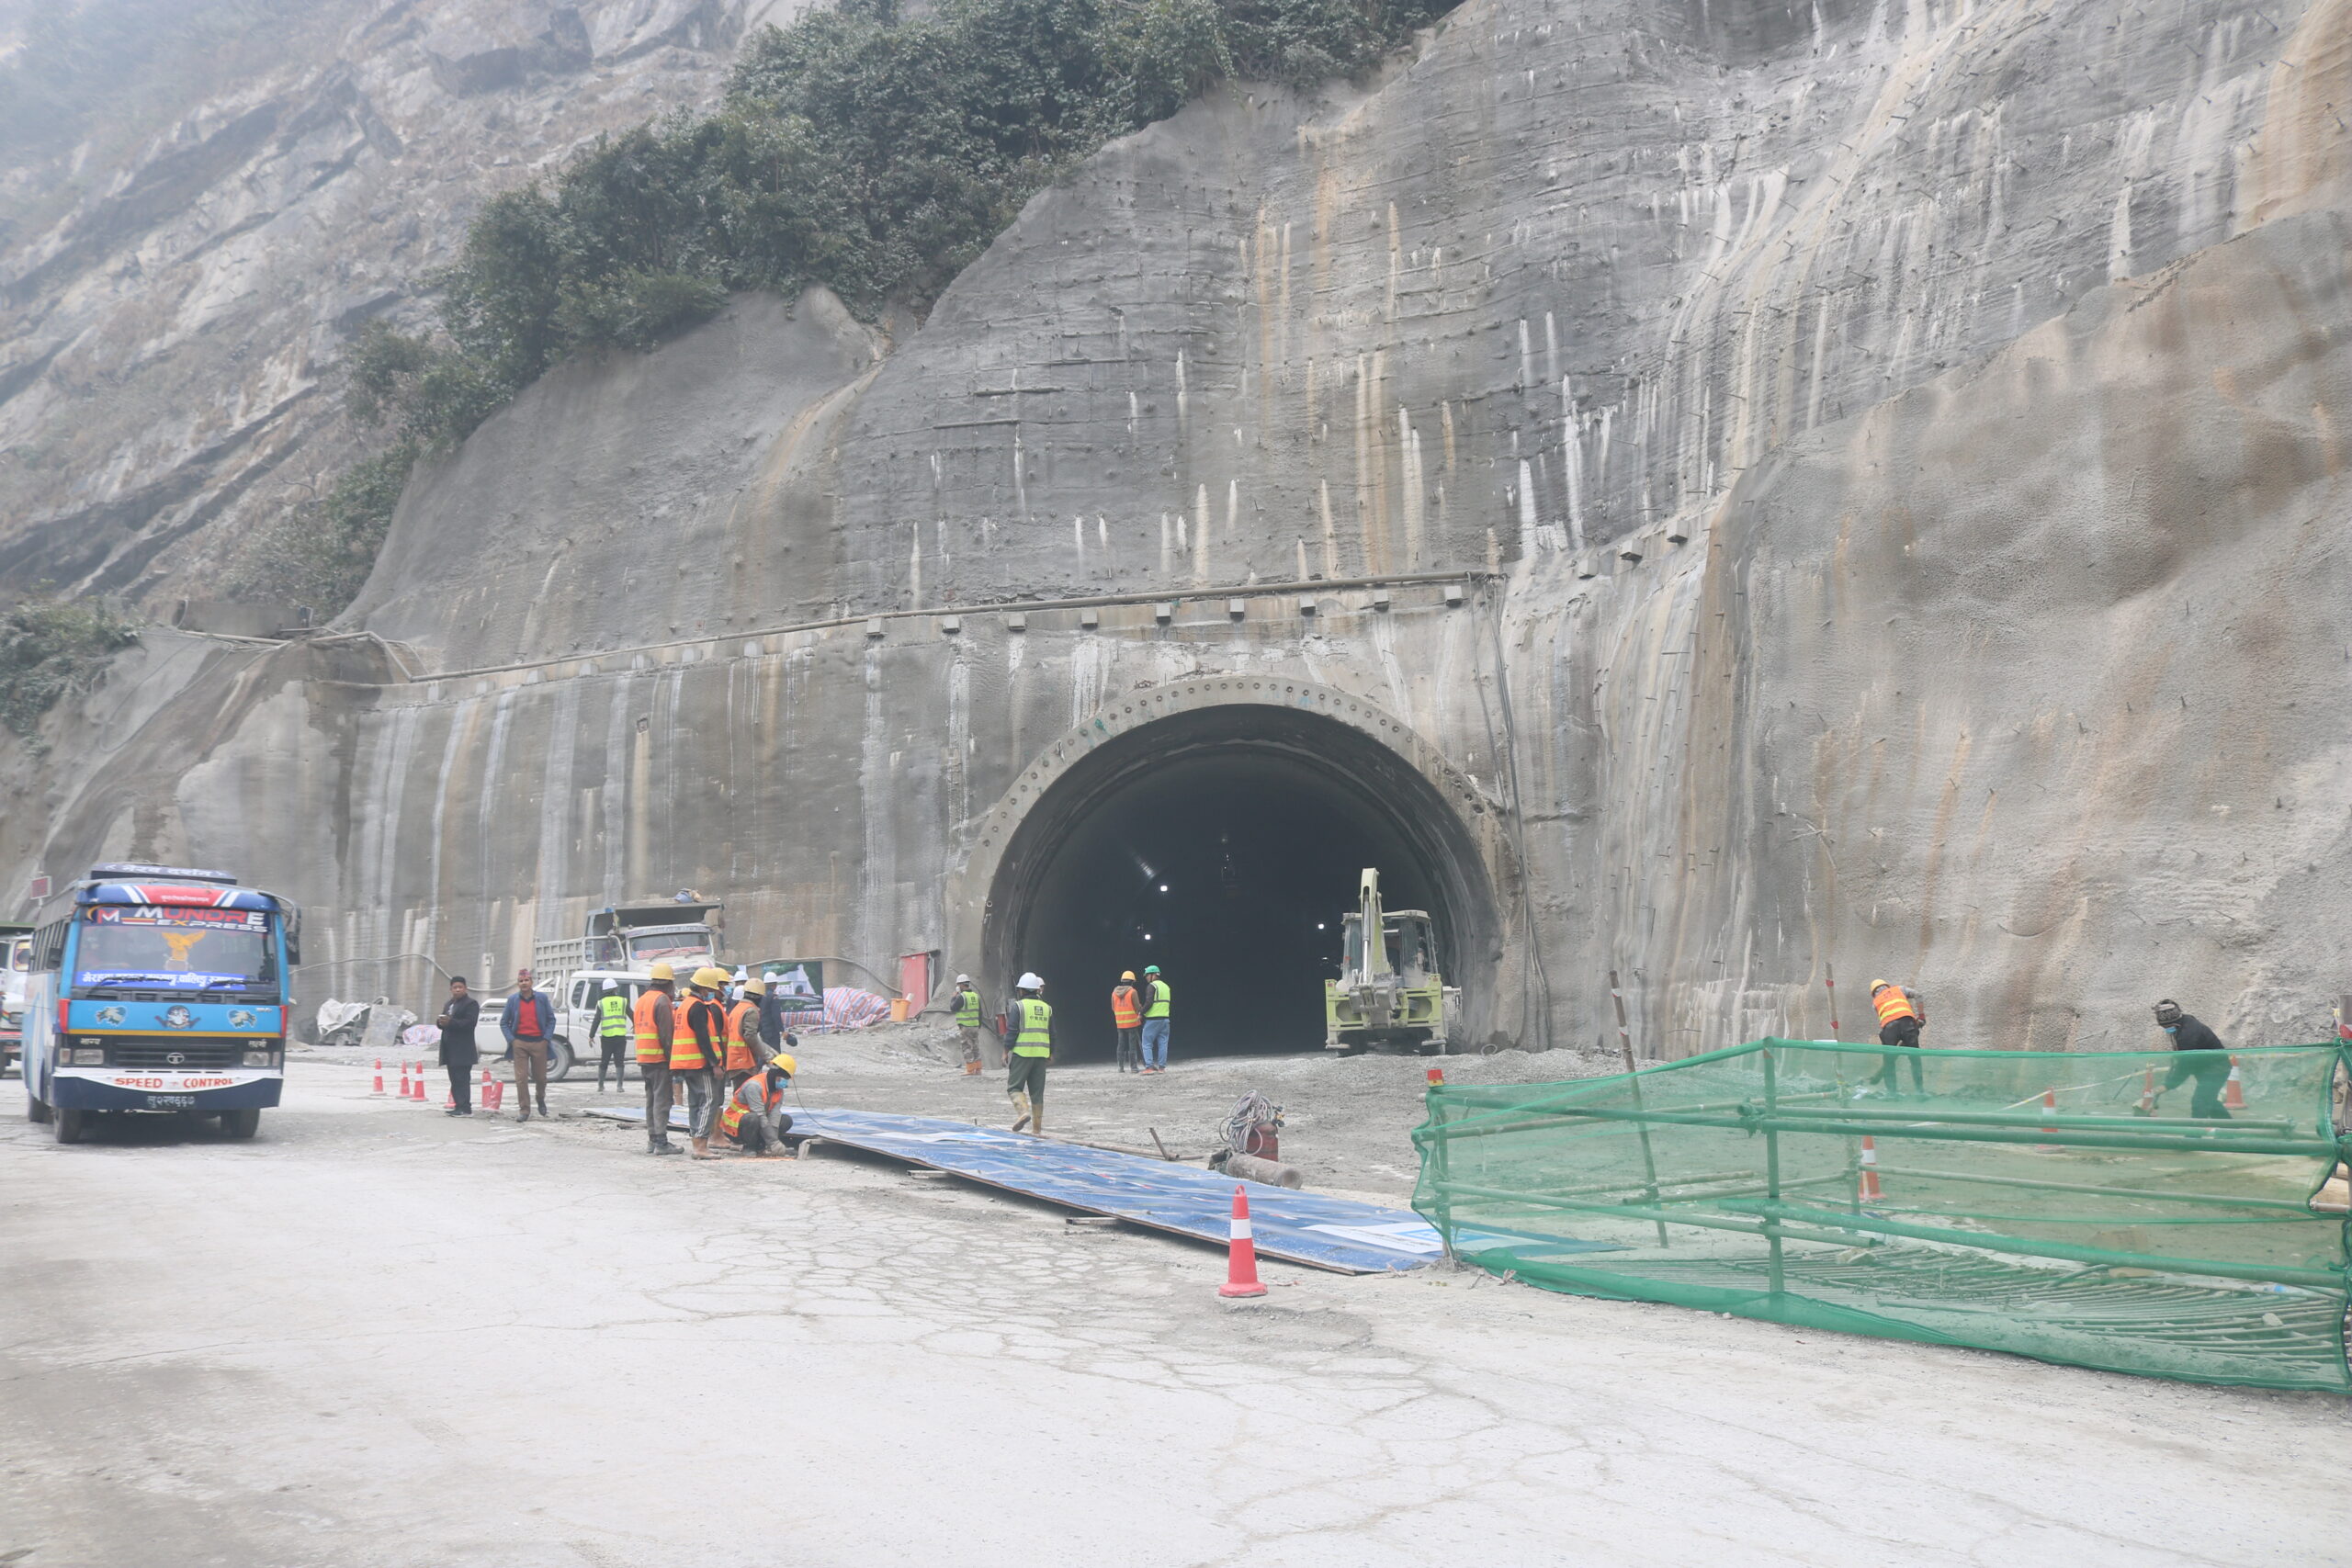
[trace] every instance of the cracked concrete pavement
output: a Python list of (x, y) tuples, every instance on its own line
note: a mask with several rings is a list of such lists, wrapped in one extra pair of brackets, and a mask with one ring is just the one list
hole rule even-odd
[[(1375, 1563), (2251, 1564), (2344, 1562), (2343, 1401), (2137, 1381), (1987, 1354), (1860, 1340), (1659, 1307), (1564, 1298), (1463, 1272), (1351, 1280), (1270, 1263), (1263, 1303), (1221, 1303), (1217, 1251), (1114, 1228), (1069, 1225), (1049, 1207), (865, 1159), (706, 1165), (643, 1158), (634, 1131), (580, 1118), (594, 1090), (560, 1085), (555, 1125), (467, 1121), (369, 1095), (360, 1065), (305, 1060), (251, 1145), (155, 1122), (64, 1148), (22, 1120), (20, 1085), (0, 1095), (0, 1563), (57, 1565), (897, 1563), (1368, 1565)], [(1001, 1107), (992, 1086), (930, 1083), (939, 1069), (872, 1058), (856, 1095), (870, 1105), (894, 1073), (915, 1101), (971, 1088), (976, 1116)], [(1080, 1067), (1068, 1075), (1071, 1103), (1134, 1089)]]

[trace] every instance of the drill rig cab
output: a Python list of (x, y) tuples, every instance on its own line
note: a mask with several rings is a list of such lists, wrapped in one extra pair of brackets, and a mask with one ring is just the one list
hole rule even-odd
[(1439, 970), (1431, 917), (1420, 910), (1383, 911), (1376, 868), (1365, 868), (1362, 874), (1359, 908), (1342, 917), (1343, 946), (1342, 973), (1326, 983), (1327, 1048), (1352, 1055), (1373, 1050), (1395, 1054), (1432, 1054), (1448, 1049), (1448, 1015), (1459, 1005), (1460, 988), (1446, 987)]

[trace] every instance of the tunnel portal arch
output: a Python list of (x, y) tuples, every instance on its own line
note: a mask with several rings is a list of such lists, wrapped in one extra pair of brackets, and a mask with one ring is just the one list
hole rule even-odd
[(1500, 806), (1396, 716), (1348, 692), (1294, 679), (1213, 675), (1123, 695), (1042, 750), (974, 829), (969, 856), (950, 886), (951, 940), (994, 1008), (1023, 968), (1046, 970), (1059, 1034), (1083, 1056), (1109, 1054), (1108, 993), (1119, 970), (1165, 953), (1179, 1002), (1178, 1055), (1193, 1049), (1305, 1048), (1321, 1042), (1320, 983), (1337, 953), (1339, 915), (1354, 902), (1357, 863), (1380, 865), (1389, 907), (1425, 907), (1432, 916), (1448, 979), (1464, 989), (1455, 1043), (1484, 1046), (1502, 1022), (1503, 924), (1498, 895), (1512, 872)]

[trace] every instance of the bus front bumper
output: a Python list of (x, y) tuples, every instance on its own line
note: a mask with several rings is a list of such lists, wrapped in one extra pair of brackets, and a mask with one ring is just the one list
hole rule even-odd
[(58, 1108), (91, 1111), (212, 1111), (277, 1107), (280, 1102), (283, 1071), (251, 1069), (187, 1072), (81, 1067), (55, 1069), (49, 1087), (49, 1101)]

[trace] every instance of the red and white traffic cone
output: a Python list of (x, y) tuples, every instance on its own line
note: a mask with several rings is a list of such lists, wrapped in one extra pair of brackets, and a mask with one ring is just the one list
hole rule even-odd
[(486, 1067), (482, 1069), (481, 1086), (479, 1097), (481, 1107), (484, 1111), (494, 1110), (494, 1082), (491, 1070)]
[(2222, 1102), (2225, 1109), (2235, 1111), (2246, 1109), (2238, 1059), (2233, 1055), (2230, 1058), (2231, 1066), (2225, 1086)]
[[(2046, 1088), (2042, 1099), (2042, 1107), (2046, 1115), (2054, 1117), (2056, 1110), (2053, 1088)], [(2061, 1152), (2056, 1145), (2036, 1145), (2037, 1152), (2051, 1153)], [(2045, 1123), (2040, 1130), (2046, 1135), (2056, 1135), (2058, 1130), (2053, 1126)]]
[(1426, 1083), (1430, 1088), (1442, 1087), (1446, 1083), (1442, 1067), (1432, 1067), (1426, 1070)]
[(374, 1077), (371, 1093), (379, 1096), (385, 1093), (385, 1085), (380, 1057), (375, 1060)]
[(411, 1091), (407, 1060), (402, 1059), (400, 1064), (400, 1076), (398, 1087), (398, 1098), (409, 1099)]
[(1857, 1198), (1861, 1202), (1881, 1201), (1883, 1196), (1877, 1171), (1877, 1156), (1873, 1138), (1866, 1134), (1861, 1139), (1859, 1159), (1860, 1169)]
[(2143, 1092), (2133, 1114), (2143, 1117), (2153, 1117), (2155, 1108), (2155, 1094), (2153, 1066), (2144, 1069)]
[(414, 1087), (413, 1098), (420, 1104), (425, 1103), (427, 1100), (424, 1065), (421, 1061), (415, 1065)]
[(1220, 1297), (1232, 1298), (1263, 1296), (1267, 1289), (1258, 1279), (1252, 1228), (1246, 1193), (1242, 1186), (1237, 1185), (1232, 1204), (1229, 1238), (1228, 1280), (1219, 1291)]

